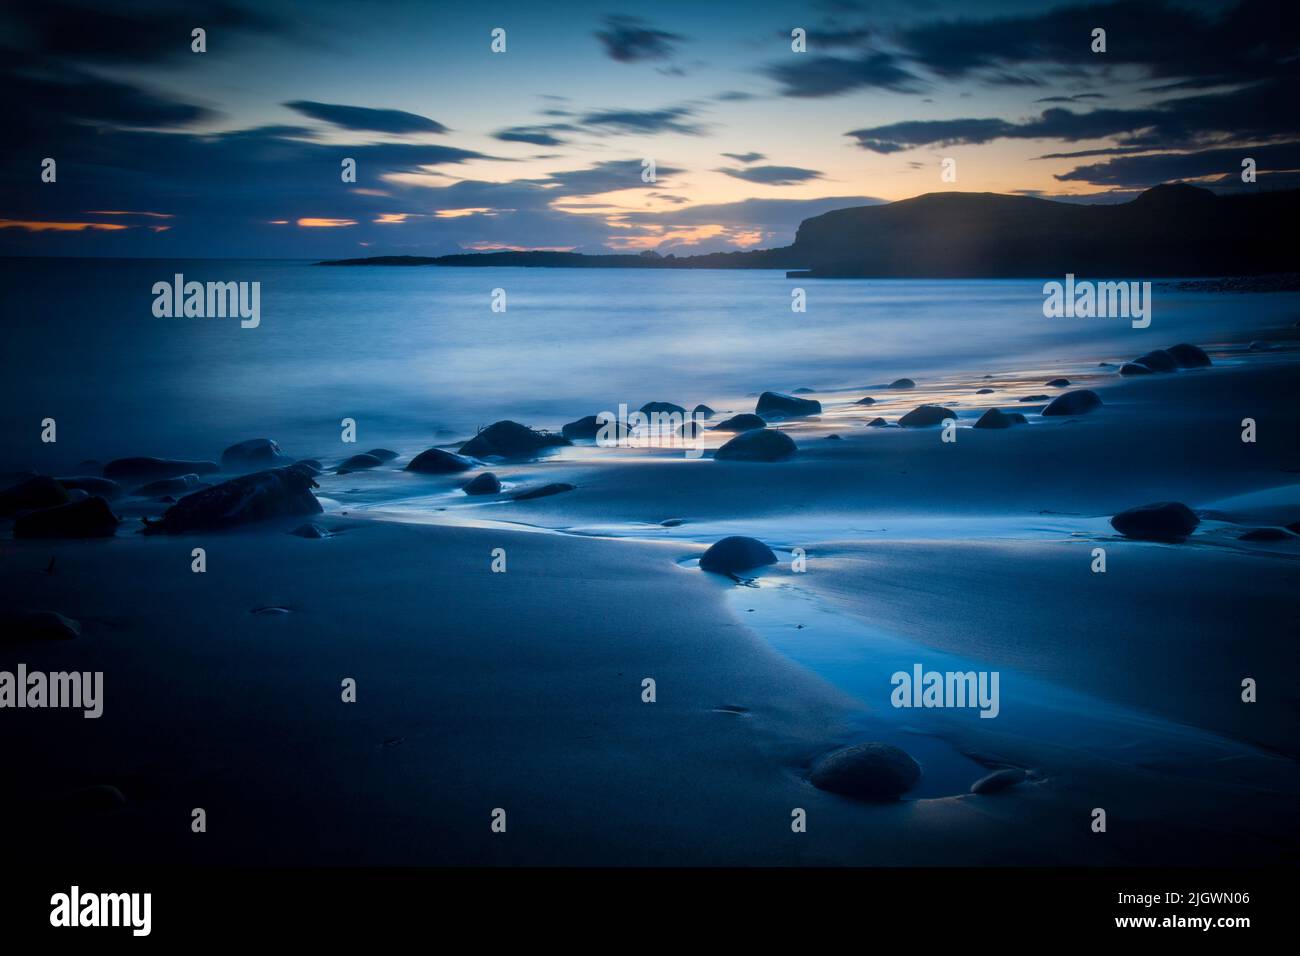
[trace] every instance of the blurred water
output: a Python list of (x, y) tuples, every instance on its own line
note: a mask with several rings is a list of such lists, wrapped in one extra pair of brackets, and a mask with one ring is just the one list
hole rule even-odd
[[(1086, 358), (1121, 360), (1183, 339), (1203, 344), (1288, 321), (1299, 300), (1293, 295), (1218, 296), (1156, 289), (1152, 327), (1137, 331), (1125, 320), (1045, 320), (1040, 281), (960, 281), (788, 280), (782, 272), (513, 269), (414, 267), (325, 268), (308, 262), (209, 260), (0, 260), (5, 356), (0, 408), (0, 464), (58, 471), (81, 459), (141, 454), (213, 458), (228, 444), (250, 437), (273, 436), (294, 456), (337, 455), (341, 418), (358, 420), (358, 447), (408, 447), (449, 440), (505, 416), (545, 428), (626, 403), (633, 408), (651, 400), (729, 405), (763, 389), (847, 388), (956, 370), (978, 375)], [(177, 272), (194, 281), (261, 281), (261, 327), (242, 330), (237, 319), (155, 318), (151, 287)], [(58, 420), (58, 445), (41, 446), (39, 422), (47, 416)], [(807, 312), (792, 313), (790, 293), (798, 285), (808, 290)], [(506, 289), (507, 312), (490, 311), (492, 289)]]

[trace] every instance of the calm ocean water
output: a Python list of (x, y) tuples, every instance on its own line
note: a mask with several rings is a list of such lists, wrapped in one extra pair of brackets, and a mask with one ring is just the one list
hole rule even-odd
[[(860, 387), (906, 375), (916, 378), (954, 371), (979, 375), (1082, 359), (1122, 359), (1183, 340), (1206, 344), (1291, 320), (1296, 295), (1221, 296), (1156, 289), (1152, 327), (1139, 331), (1120, 319), (1045, 320), (1041, 281), (791, 281), (779, 272), (508, 269), (413, 267), (329, 268), (291, 261), (3, 260), (0, 265), (4, 302), (5, 371), (0, 406), (2, 467), (64, 470), (82, 459), (138, 454), (215, 459), (226, 445), (249, 437), (273, 437), (293, 456), (337, 455), (341, 418), (358, 420), (358, 447), (408, 447), (447, 441), (503, 416), (546, 428), (598, 411), (657, 400), (739, 407), (749, 393), (772, 389)], [(179, 272), (197, 281), (260, 281), (261, 325), (243, 330), (236, 319), (155, 318), (151, 288)], [(58, 444), (40, 445), (40, 421), (49, 416), (58, 422)], [(792, 313), (790, 293), (796, 285), (807, 289), (807, 312)], [(506, 289), (507, 312), (490, 311), (494, 288)]]

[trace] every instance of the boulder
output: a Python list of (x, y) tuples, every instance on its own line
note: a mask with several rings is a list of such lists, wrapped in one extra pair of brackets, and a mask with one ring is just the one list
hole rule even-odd
[(570, 483), (558, 482), (547, 484), (539, 487), (520, 492), (512, 496), (512, 500), (519, 501), (536, 499), (575, 490), (576, 486)]
[(994, 389), (990, 388), (982, 388), (977, 390), (976, 394), (990, 394), (994, 392)]
[(867, 396), (858, 400), (853, 404), (860, 405), (872, 405), (876, 403), (876, 401), (873, 397)]
[(767, 417), (799, 417), (820, 414), (822, 407), (819, 401), (801, 398), (773, 391), (765, 391), (760, 395), (756, 404), (755, 414)]
[(710, 407), (701, 403), (696, 406), (691, 413), (694, 418), (710, 419), (717, 413)]
[(905, 751), (884, 743), (872, 742), (859, 744), (837, 750), (825, 756), (814, 764), (809, 779), (819, 789), (860, 800), (891, 801), (915, 787), (922, 777), (921, 766)]
[(1248, 530), (1239, 536), (1239, 540), (1255, 542), (1272, 542), (1288, 540), (1293, 540), (1293, 536), (1286, 531), (1280, 528), (1267, 527)]
[(201, 531), (216, 531), (267, 520), (291, 516), (302, 516), (322, 513), (323, 509), (310, 489), (318, 487), (309, 470), (295, 465), (243, 475), (187, 495), (166, 511), (160, 520), (145, 519), (145, 534), (172, 534)]
[(956, 413), (946, 407), (931, 405), (921, 405), (901, 417), (898, 424), (904, 427), (928, 427), (942, 424), (946, 420), (956, 418)]
[(1147, 366), (1139, 362), (1124, 363), (1120, 368), (1118, 374), (1122, 376), (1132, 376), (1153, 374), (1153, 370)]
[(1019, 398), (1018, 401), (1022, 403), (1032, 403), (1049, 401), (1051, 396), (1044, 394), (1033, 394), (1035, 395), (1024, 396)]
[(501, 482), (493, 472), (483, 472), (464, 484), (461, 489), (468, 495), (485, 495), (499, 493), (502, 489)]
[(97, 495), (107, 500), (111, 500), (121, 495), (123, 490), (120, 484), (114, 481), (100, 477), (79, 475), (79, 476), (57, 478), (58, 483), (68, 490), (78, 490), (83, 491), (90, 495)]
[(1210, 367), (1212, 362), (1207, 353), (1197, 346), (1186, 343), (1180, 343), (1165, 350), (1181, 368), (1193, 368)]
[(1155, 349), (1139, 357), (1136, 361), (1156, 372), (1167, 373), (1177, 371), (1178, 363), (1170, 353), (1162, 349)]
[(792, 394), (796, 395), (809, 394), (814, 394), (816, 390), (808, 387), (800, 387), (792, 390)]
[(887, 427), (890, 423), (882, 417), (876, 417), (866, 424), (869, 427)]
[(82, 500), (45, 509), (25, 513), (16, 519), (13, 530), (15, 538), (77, 538), (114, 536), (119, 519), (113, 513), (104, 499), (99, 497), (88, 497)]
[(69, 503), (71, 499), (67, 488), (56, 479), (44, 476), (37, 476), (24, 480), (0, 493), (0, 516), (8, 516), (24, 510), (47, 508)]
[(324, 467), (320, 461), (316, 459), (302, 459), (295, 463), (306, 468), (316, 474), (320, 474), (324, 471)]
[(182, 476), (154, 481), (133, 490), (130, 495), (138, 497), (159, 497), (169, 495), (184, 495), (200, 488), (210, 487), (208, 483), (201, 482), (197, 474), (188, 474)]
[(1062, 416), (1084, 414), (1102, 405), (1102, 401), (1096, 393), (1087, 389), (1083, 389), (1065, 393), (1053, 399), (1041, 413), (1044, 416)]
[(1275, 347), (1274, 343), (1262, 340), (1255, 340), (1250, 342), (1248, 348), (1251, 351), (1272, 351)]
[(754, 538), (742, 536), (729, 536), (711, 545), (700, 558), (700, 568), (711, 572), (729, 574), (777, 563), (777, 557), (766, 545)]
[(1045, 383), (1047, 387), (1054, 387), (1058, 388), (1067, 387), (1071, 384), (1070, 380), (1066, 378), (1055, 378)]
[(242, 471), (255, 470), (289, 464), (290, 460), (282, 451), (275, 441), (265, 438), (258, 438), (240, 442), (225, 449), (221, 456), (221, 468), (225, 471)]
[(907, 389), (914, 388), (916, 383), (909, 378), (900, 378), (890, 383), (887, 387), (901, 389)]
[(439, 448), (429, 448), (418, 455), (408, 463), (405, 470), (426, 474), (442, 474), (457, 473), (469, 470), (475, 466), (475, 462), (470, 458)]
[(568, 423), (562, 426), (561, 433), (563, 437), (569, 440), (595, 440), (602, 426), (601, 422), (596, 415), (590, 415), (573, 422)]
[(382, 462), (392, 461), (399, 457), (398, 453), (390, 449), (382, 448), (375, 448), (368, 451), (367, 454), (378, 459)]
[(289, 532), (292, 535), (308, 539), (317, 540), (328, 538), (329, 534), (324, 529), (314, 523), (309, 522), (300, 526)]
[(666, 402), (646, 402), (639, 410), (646, 415), (657, 414), (679, 414), (684, 416), (687, 413), (685, 408), (674, 403)]
[(715, 430), (737, 432), (766, 428), (766, 421), (756, 414), (742, 413), (719, 423), (715, 426)]
[(1007, 768), (992, 772), (976, 781), (970, 788), (970, 793), (987, 795), (1004, 791), (1026, 780), (1026, 774), (1024, 770), (1017, 768)]
[(336, 469), (336, 473), (341, 475), (376, 467), (384, 463), (378, 458), (368, 453), (361, 453), (352, 456), (346, 460)]
[(740, 433), (720, 447), (715, 453), (715, 460), (724, 460), (766, 462), (781, 461), (789, 458), (795, 454), (797, 447), (789, 436), (778, 430), (763, 428)]
[(571, 445), (570, 440), (560, 435), (536, 431), (514, 421), (501, 420), (483, 429), (459, 448), (460, 454), (480, 458), (492, 457), (507, 458), (521, 458), (535, 456), (549, 448)]
[(44, 610), (19, 610), (0, 618), (0, 643), (18, 643), (30, 641), (67, 640), (80, 636), (81, 630), (80, 623), (54, 611)]
[(1110, 523), (1115, 530), (1127, 537), (1142, 540), (1169, 542), (1180, 542), (1193, 532), (1200, 520), (1194, 512), (1184, 504), (1176, 502), (1159, 502), (1129, 509), (1114, 516)]
[(163, 459), (148, 457), (132, 457), (111, 461), (103, 468), (103, 476), (120, 483), (136, 485), (151, 481), (188, 474), (204, 475), (214, 473), (220, 470), (217, 463), (209, 461), (192, 461)]
[(983, 429), (1004, 429), (1016, 424), (1026, 423), (1026, 417), (1019, 413), (1005, 413), (996, 408), (989, 408), (972, 427)]
[(843, 438), (838, 434), (833, 434), (826, 435), (824, 440), (834, 440), (839, 441)]
[(688, 439), (692, 439), (696, 438), (705, 430), (705, 426), (701, 423), (692, 420), (688, 420), (678, 427), (676, 434), (680, 437)]

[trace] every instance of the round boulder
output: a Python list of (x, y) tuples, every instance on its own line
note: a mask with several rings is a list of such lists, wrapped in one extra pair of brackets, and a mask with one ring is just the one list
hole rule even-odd
[(1091, 390), (1083, 389), (1062, 394), (1052, 400), (1041, 413), (1044, 416), (1059, 416), (1074, 415), (1086, 413), (1103, 404), (1098, 395)]
[(773, 564), (777, 562), (777, 557), (766, 545), (754, 538), (742, 536), (730, 536), (720, 540), (708, 548), (700, 560), (701, 569), (717, 573), (729, 574)]
[(742, 432), (754, 429), (761, 429), (766, 428), (767, 421), (755, 414), (743, 413), (723, 421), (715, 425), (715, 430), (737, 432)]
[(754, 413), (766, 417), (799, 417), (820, 414), (822, 407), (820, 401), (807, 399), (772, 391), (766, 391), (759, 396)]
[(789, 436), (778, 430), (763, 428), (740, 433), (720, 447), (715, 453), (715, 460), (724, 460), (770, 462), (785, 460), (794, 455), (798, 448)]
[(484, 472), (462, 485), (462, 490), (468, 495), (483, 495), (500, 493), (502, 487), (501, 482), (493, 472)]
[(1177, 371), (1178, 363), (1170, 353), (1163, 349), (1157, 349), (1149, 352), (1135, 360), (1156, 372), (1166, 373)]
[(429, 448), (418, 455), (406, 466), (405, 470), (426, 474), (445, 474), (462, 472), (474, 468), (474, 463), (471, 459), (440, 448)]
[(1184, 504), (1176, 502), (1159, 502), (1129, 509), (1114, 516), (1110, 523), (1115, 530), (1126, 537), (1142, 540), (1166, 542), (1180, 542), (1193, 532), (1200, 520), (1194, 512)]
[(884, 743), (870, 742), (843, 748), (826, 755), (814, 764), (809, 779), (819, 789), (860, 800), (881, 801), (893, 801), (916, 786), (922, 776), (922, 769), (915, 759), (901, 749)]
[(922, 405), (903, 415), (899, 420), (898, 425), (905, 427), (928, 427), (942, 424), (946, 420), (956, 418), (956, 413), (945, 407), (933, 405)]
[(1019, 413), (1005, 413), (996, 408), (989, 408), (972, 427), (983, 429), (1004, 429), (1016, 424), (1022, 424), (1026, 422), (1025, 416)]
[(1191, 368), (1210, 367), (1212, 363), (1208, 355), (1200, 348), (1194, 345), (1186, 343), (1180, 343), (1165, 350), (1181, 368)]

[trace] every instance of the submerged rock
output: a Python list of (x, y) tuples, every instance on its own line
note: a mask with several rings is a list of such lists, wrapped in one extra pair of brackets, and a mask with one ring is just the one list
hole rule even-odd
[(74, 502), (23, 514), (16, 519), (13, 530), (15, 538), (62, 538), (107, 537), (114, 535), (119, 520), (104, 499), (99, 497), (88, 497)]
[(547, 484), (539, 487), (520, 492), (512, 496), (512, 500), (519, 501), (536, 499), (575, 490), (576, 486), (570, 483), (558, 482)]
[(562, 426), (561, 433), (564, 438), (571, 440), (595, 440), (602, 427), (602, 423), (596, 415), (590, 415), (573, 422), (568, 423)]
[(288, 533), (292, 535), (308, 539), (313, 539), (317, 540), (329, 537), (328, 532), (314, 523), (306, 523)]
[(724, 460), (770, 462), (788, 459), (796, 453), (797, 447), (792, 439), (781, 431), (763, 428), (740, 433), (720, 447), (715, 453), (715, 460)]
[(706, 571), (728, 574), (769, 565), (777, 563), (777, 557), (766, 545), (754, 538), (742, 536), (730, 536), (720, 540), (709, 547), (700, 559), (700, 568)]
[(499, 493), (502, 489), (501, 482), (493, 472), (483, 472), (464, 484), (461, 489), (468, 495), (482, 495)]
[(814, 394), (816, 390), (808, 387), (800, 387), (792, 390), (792, 394), (796, 395), (807, 394)]
[(1119, 370), (1119, 375), (1127, 377), (1132, 376), (1153, 374), (1153, 370), (1147, 366), (1139, 362), (1130, 362), (1122, 365)]
[(638, 410), (647, 415), (656, 414), (679, 414), (684, 416), (687, 410), (682, 406), (668, 402), (647, 402)]
[(208, 483), (200, 482), (198, 474), (188, 474), (182, 476), (154, 481), (135, 489), (131, 492), (132, 496), (141, 497), (158, 497), (166, 495), (184, 495), (203, 487), (209, 487)]
[(429, 448), (418, 455), (408, 463), (404, 470), (427, 474), (440, 474), (457, 473), (469, 470), (475, 466), (475, 462), (470, 458), (439, 448)]
[(1102, 401), (1094, 391), (1086, 389), (1061, 394), (1049, 403), (1040, 414), (1044, 416), (1060, 416), (1084, 414), (1102, 405)]
[(1293, 536), (1283, 529), (1270, 527), (1249, 530), (1239, 536), (1239, 540), (1257, 542), (1271, 542), (1287, 540), (1293, 540)]
[(1248, 348), (1251, 351), (1271, 351), (1276, 347), (1273, 343), (1262, 340), (1255, 340), (1250, 342)]
[(77, 476), (57, 478), (58, 483), (68, 490), (78, 490), (83, 491), (90, 495), (97, 495), (108, 500), (114, 499), (122, 494), (123, 490), (121, 485), (114, 481), (100, 477), (79, 475)]
[(835, 751), (822, 758), (813, 766), (809, 779), (819, 789), (857, 799), (876, 801), (892, 801), (914, 788), (921, 778), (922, 770), (918, 762), (903, 750), (884, 743), (872, 742), (859, 744)]
[(928, 427), (942, 424), (946, 420), (956, 418), (956, 413), (946, 407), (931, 405), (922, 405), (903, 415), (899, 420), (898, 424), (903, 427)]
[(483, 429), (460, 447), (459, 452), (464, 455), (480, 458), (492, 457), (509, 458), (531, 457), (549, 448), (571, 445), (570, 440), (560, 435), (537, 431), (511, 420), (501, 420)]
[(24, 510), (47, 508), (69, 503), (71, 498), (66, 487), (56, 479), (44, 476), (36, 476), (20, 482), (11, 487), (0, 492), (0, 516), (8, 516)]
[(719, 423), (715, 426), (715, 430), (722, 431), (741, 432), (756, 429), (762, 429), (767, 427), (766, 421), (756, 414), (742, 413)]
[(258, 438), (240, 442), (225, 449), (221, 456), (221, 469), (227, 471), (256, 470), (290, 463), (290, 459), (284, 454), (276, 442), (267, 438)]
[(990, 394), (994, 392), (994, 389), (990, 388), (981, 388), (976, 391), (976, 394)]
[(136, 484), (193, 473), (199, 475), (215, 473), (220, 470), (217, 463), (209, 461), (191, 461), (163, 459), (148, 457), (132, 457), (111, 461), (104, 468), (102, 476), (124, 484)]
[(399, 457), (397, 452), (386, 448), (376, 448), (368, 451), (367, 454), (383, 462), (391, 461)]
[(1018, 401), (1022, 403), (1029, 403), (1044, 402), (1050, 400), (1051, 396), (1044, 394), (1033, 394), (1035, 395), (1024, 396), (1019, 398)]
[(29, 641), (68, 640), (80, 636), (81, 630), (80, 623), (57, 612), (48, 610), (20, 610), (4, 616), (0, 623), (0, 643), (17, 643)]
[(976, 781), (970, 788), (972, 794), (991, 794), (1001, 792), (1011, 788), (1022, 782), (1027, 778), (1024, 770), (1017, 768), (1007, 768), (992, 772)]
[(165, 512), (162, 518), (154, 521), (145, 518), (145, 534), (151, 534), (222, 530), (260, 521), (290, 516), (318, 514), (324, 511), (310, 489), (318, 487), (309, 471), (296, 465), (291, 465), (241, 476), (185, 496)]
[(302, 459), (295, 463), (300, 466), (304, 466), (315, 474), (321, 474), (324, 470), (322, 463), (316, 459)]
[(876, 403), (876, 401), (873, 397), (867, 396), (856, 401), (854, 404), (859, 405), (872, 405)]
[(710, 407), (701, 403), (693, 409), (692, 414), (695, 418), (711, 419), (717, 413)]
[(352, 456), (346, 460), (336, 469), (336, 473), (341, 475), (380, 466), (383, 462), (377, 457), (368, 453), (361, 453)]
[(1176, 502), (1159, 502), (1129, 509), (1114, 516), (1110, 523), (1120, 534), (1134, 539), (1167, 542), (1180, 542), (1193, 532), (1200, 520), (1194, 512), (1184, 504)]
[(1165, 350), (1181, 368), (1194, 368), (1209, 367), (1213, 364), (1207, 353), (1197, 346), (1186, 343), (1180, 343)]
[(1065, 378), (1056, 378), (1044, 383), (1049, 387), (1055, 387), (1059, 388), (1064, 387), (1068, 387), (1071, 383), (1069, 379)]
[(889, 426), (889, 422), (882, 417), (876, 417), (866, 424), (869, 427), (885, 427)]
[(914, 388), (916, 383), (911, 378), (900, 378), (890, 383), (887, 387), (891, 388), (906, 389)]
[(1155, 349), (1139, 357), (1136, 361), (1156, 372), (1167, 373), (1177, 371), (1178, 363), (1170, 353), (1162, 349)]
[(1013, 425), (1026, 423), (1025, 415), (1018, 413), (1005, 413), (996, 408), (989, 408), (972, 427), (983, 429), (1000, 429), (1007, 428)]
[(760, 395), (756, 404), (755, 414), (767, 417), (799, 417), (820, 414), (822, 407), (819, 401), (771, 391), (765, 391)]

